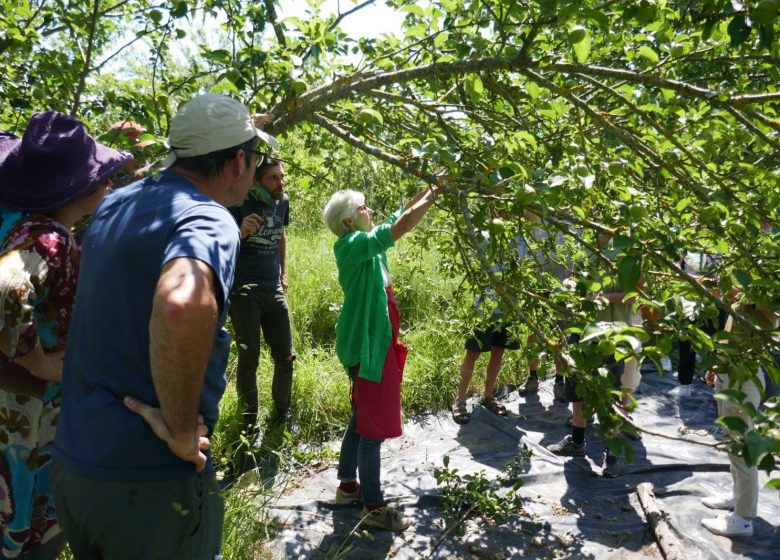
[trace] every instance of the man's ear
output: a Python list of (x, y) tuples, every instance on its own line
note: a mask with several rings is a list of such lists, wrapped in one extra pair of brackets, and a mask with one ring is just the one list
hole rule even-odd
[(235, 157), (228, 162), (229, 170), (235, 179), (236, 178), (240, 177), (246, 167), (245, 163), (248, 156), (248, 152), (243, 149), (239, 149), (237, 152)]
[(343, 223), (346, 227), (351, 229), (352, 225), (352, 219), (350, 218), (345, 218), (344, 220), (343, 218)]

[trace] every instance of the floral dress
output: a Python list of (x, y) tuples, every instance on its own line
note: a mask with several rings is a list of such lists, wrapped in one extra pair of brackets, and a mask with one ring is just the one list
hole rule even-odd
[[(54, 510), (51, 475), (51, 451), (60, 405), (60, 384), (39, 379), (0, 351), (0, 534), (2, 538), (2, 558), (14, 558), (60, 534)], [(12, 357), (18, 357), (29, 353), (39, 341), (45, 351), (63, 351), (74, 301), (80, 252), (68, 228), (47, 216), (21, 213), (0, 207), (0, 327), (9, 333)]]

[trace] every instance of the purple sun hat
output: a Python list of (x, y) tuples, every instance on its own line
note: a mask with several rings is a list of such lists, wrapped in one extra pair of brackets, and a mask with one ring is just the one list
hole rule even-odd
[(88, 133), (86, 126), (76, 118), (54, 111), (47, 111), (33, 114), (21, 139), (7, 132), (0, 132), (0, 204), (10, 209), (29, 212), (46, 213), (60, 208), (89, 194), (114, 173), (132, 161), (132, 156), (115, 150), (96, 142)]

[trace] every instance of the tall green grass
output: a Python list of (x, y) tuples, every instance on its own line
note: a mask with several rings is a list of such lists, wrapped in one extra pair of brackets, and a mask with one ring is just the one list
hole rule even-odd
[[(302, 441), (322, 441), (339, 436), (349, 418), (349, 386), (346, 374), (335, 354), (335, 327), (343, 297), (338, 281), (336, 266), (332, 251), (334, 237), (323, 228), (319, 230), (291, 230), (288, 235), (288, 270), (289, 278), (288, 301), (292, 315), (296, 356), (293, 395), (293, 404), (300, 427)], [(462, 279), (447, 277), (440, 268), (435, 249), (420, 249), (411, 234), (388, 252), (389, 267), (401, 315), (401, 339), (410, 349), (403, 385), (403, 406), (407, 415), (446, 408), (452, 403), (457, 387), (464, 340), (469, 328), (462, 319), (462, 310), (470, 305), (470, 299), (457, 291)], [(270, 386), (273, 367), (267, 348), (263, 344), (258, 372), (261, 417), (272, 409)], [(225, 445), (238, 434), (233, 427), (238, 425), (238, 411), (232, 386), (223, 400), (220, 425)], [(518, 352), (507, 352), (500, 382), (516, 384), (524, 379), (526, 359)], [(478, 364), (471, 384), (475, 392), (480, 390), (484, 382), (485, 357)], [(235, 371), (234, 356), (227, 371), (230, 378)]]

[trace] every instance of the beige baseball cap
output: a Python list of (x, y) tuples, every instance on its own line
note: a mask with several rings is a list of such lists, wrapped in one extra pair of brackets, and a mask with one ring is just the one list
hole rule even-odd
[(189, 101), (181, 107), (171, 121), (168, 142), (171, 152), (161, 164), (165, 167), (172, 165), (178, 157), (186, 158), (203, 155), (236, 146), (256, 136), (272, 148), (279, 149), (279, 143), (274, 137), (255, 127), (254, 122), (247, 107), (234, 99), (218, 94), (203, 94)]

